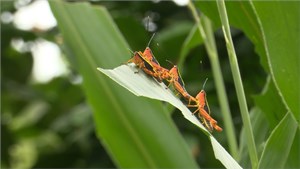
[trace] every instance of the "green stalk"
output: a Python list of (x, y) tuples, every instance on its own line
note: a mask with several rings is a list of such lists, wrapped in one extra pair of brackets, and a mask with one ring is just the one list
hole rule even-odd
[(203, 27), (201, 21), (200, 23), (200, 18), (193, 3), (190, 0), (189, 5), (188, 5), (192, 13), (195, 20), (201, 36), (202, 36), (206, 50), (207, 50), (208, 54), (212, 67), (213, 72), (219, 100), (224, 121), (226, 136), (229, 144), (229, 148), (232, 156), (236, 159), (238, 158), (238, 149), (235, 132), (231, 115), (228, 102), (227, 95), (225, 91), (225, 87), (223, 79), (219, 61), (215, 42), (212, 26), (210, 21), (207, 17), (203, 16), (204, 26), (206, 27)]
[(249, 113), (248, 110), (242, 82), (239, 69), (236, 55), (232, 39), (227, 16), (227, 13), (224, 0), (216, 0), (221, 20), (223, 32), (225, 37), (227, 49), (228, 52), (231, 69), (233, 76), (235, 86), (237, 93), (238, 100), (242, 118), (245, 129), (247, 139), (247, 143), (252, 166), (252, 168), (257, 168), (258, 162), (258, 158), (252, 130)]

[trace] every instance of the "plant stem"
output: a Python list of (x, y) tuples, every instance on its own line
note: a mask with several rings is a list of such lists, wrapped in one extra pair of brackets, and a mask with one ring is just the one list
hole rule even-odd
[(208, 53), (209, 58), (211, 63), (218, 95), (218, 97), (220, 104), (224, 121), (224, 123), (226, 130), (225, 130), (227, 138), (229, 144), (229, 148), (232, 156), (236, 159), (238, 158), (238, 149), (235, 132), (231, 115), (228, 102), (227, 96), (225, 90), (225, 86), (223, 80), (222, 74), (218, 57), (213, 31), (210, 20), (206, 17), (204, 15), (203, 19), (205, 28), (204, 26), (203, 28), (201, 21), (200, 23), (200, 18), (193, 3), (190, 0), (189, 5), (189, 7), (192, 13), (197, 25), (199, 32), (203, 39), (205, 47)]
[(224, 83), (222, 73), (220, 66), (219, 59), (217, 52), (214, 36), (210, 20), (205, 16), (203, 18), (205, 29), (208, 38), (208, 42), (209, 42), (214, 52), (211, 54), (209, 54), (209, 56), (211, 63), (216, 85), (219, 100), (221, 108), (224, 121), (225, 129), (226, 127), (225, 133), (226, 131), (227, 138), (229, 141), (229, 145), (230, 151), (235, 159), (238, 159), (238, 148), (237, 144), (235, 131), (234, 127), (230, 110)]
[(223, 32), (225, 37), (227, 49), (228, 52), (231, 69), (233, 76), (235, 86), (237, 93), (238, 100), (242, 118), (245, 129), (247, 139), (247, 143), (252, 166), (252, 168), (257, 168), (258, 160), (257, 153), (252, 130), (249, 113), (248, 110), (242, 82), (239, 69), (236, 55), (233, 43), (231, 36), (227, 14), (227, 13), (224, 0), (216, 0), (221, 20)]

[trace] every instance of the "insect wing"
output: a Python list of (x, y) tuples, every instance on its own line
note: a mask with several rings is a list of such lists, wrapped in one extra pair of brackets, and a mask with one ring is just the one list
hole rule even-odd
[(160, 65), (152, 52), (152, 50), (148, 47), (146, 47), (146, 48), (143, 53), (143, 55), (149, 60), (147, 61), (151, 61), (155, 63), (159, 66), (160, 66)]
[(142, 53), (140, 52), (138, 52), (138, 57), (144, 62), (145, 68), (153, 72), (155, 72), (151, 63), (144, 58)]

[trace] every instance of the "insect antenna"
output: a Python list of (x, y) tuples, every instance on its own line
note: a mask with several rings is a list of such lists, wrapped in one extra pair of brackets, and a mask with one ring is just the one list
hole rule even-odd
[[(150, 17), (148, 16), (147, 18), (146, 29), (149, 33), (150, 32), (149, 27), (150, 29)], [(151, 42), (152, 42), (153, 37), (154, 39), (155, 34), (154, 32), (150, 39), (147, 45), (147, 47), (149, 47)]]
[(206, 78), (203, 84), (202, 90), (204, 90), (204, 88), (208, 79), (209, 78)]
[(149, 47), (151, 42), (152, 42), (153, 39), (155, 35), (155, 34), (154, 32), (150, 39), (147, 45), (147, 47)]
[(130, 53), (134, 55), (134, 53), (131, 49), (127, 48), (127, 51), (128, 49)]
[(173, 66), (176, 65), (174, 63), (168, 60), (166, 60), (167, 62)]

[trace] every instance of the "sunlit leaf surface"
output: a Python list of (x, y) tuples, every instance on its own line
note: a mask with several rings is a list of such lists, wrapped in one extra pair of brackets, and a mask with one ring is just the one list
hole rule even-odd
[(202, 125), (197, 119), (181, 101), (174, 95), (172, 91), (170, 91), (164, 83), (159, 83), (152, 78), (145, 75), (142, 71), (137, 69), (133, 64), (128, 65), (123, 65), (116, 68), (112, 70), (99, 68), (97, 69), (122, 86), (138, 96), (142, 96), (167, 102), (178, 108), (182, 113), (184, 117), (192, 123), (196, 125), (204, 131), (209, 137), (211, 141), (216, 158), (220, 160), (223, 165), (227, 168), (241, 168), (239, 165), (229, 154), (217, 141)]

